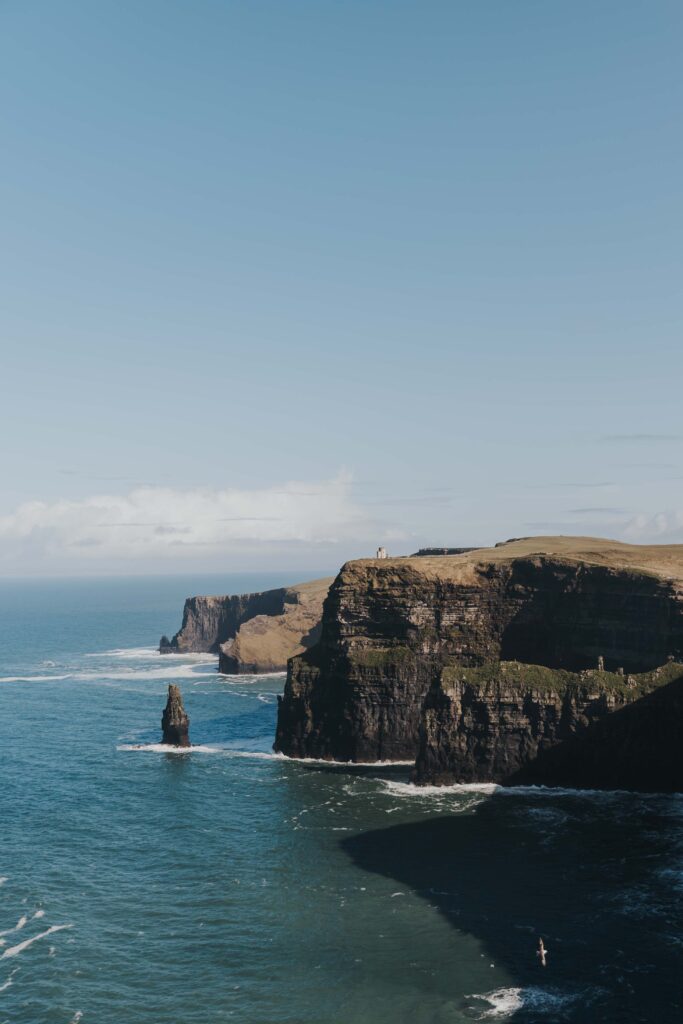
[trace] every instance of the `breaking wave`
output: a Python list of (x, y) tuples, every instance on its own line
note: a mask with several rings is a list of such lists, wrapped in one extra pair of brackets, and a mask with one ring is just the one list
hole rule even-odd
[(458, 783), (446, 786), (420, 785), (389, 780), (381, 780), (383, 784), (397, 795), (412, 797), (444, 797), (450, 795), (474, 794), (515, 797), (523, 796), (544, 798), (563, 797), (583, 798), (613, 803), (628, 798), (631, 802), (635, 799), (646, 801), (665, 798), (666, 800), (683, 801), (683, 794), (634, 792), (625, 790), (606, 790), (528, 785), (512, 786), (505, 786), (495, 783)]
[[(488, 1008), (480, 1011), (476, 1019), (481, 1020), (506, 1018), (524, 1008), (544, 1015), (552, 1013), (555, 1019), (562, 1015), (580, 1001), (588, 1003), (592, 1002), (598, 994), (596, 990), (588, 990), (582, 993), (563, 993), (558, 990), (538, 988), (533, 986), (528, 988), (514, 987), (502, 987), (487, 993), (469, 995), (465, 998), (476, 1000), (488, 1004)], [(469, 1006), (471, 1010), (477, 1011), (481, 1008)]]
[(0, 957), (1, 961), (18, 955), (28, 948), (36, 942), (56, 932), (71, 928), (72, 924), (65, 924), (63, 925), (54, 925), (42, 932), (14, 946), (6, 948)]

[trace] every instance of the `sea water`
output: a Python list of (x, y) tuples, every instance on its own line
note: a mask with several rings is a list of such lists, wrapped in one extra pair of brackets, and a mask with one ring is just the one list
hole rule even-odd
[[(271, 576), (247, 578), (2, 582), (0, 594), (0, 1024), (212, 1024), (232, 1020), (247, 1024), (451, 1024), (476, 1020), (673, 1023), (683, 1019), (683, 802), (677, 797), (469, 786), (420, 790), (410, 785), (406, 766), (343, 767), (291, 761), (271, 753), (281, 676), (222, 677), (213, 656), (159, 656), (153, 648), (161, 633), (176, 630), (186, 594), (252, 590), (286, 581)], [(159, 746), (160, 718), (169, 682), (179, 683), (191, 721), (192, 750), (176, 754)], [(550, 953), (544, 970), (534, 954), (541, 934)]]

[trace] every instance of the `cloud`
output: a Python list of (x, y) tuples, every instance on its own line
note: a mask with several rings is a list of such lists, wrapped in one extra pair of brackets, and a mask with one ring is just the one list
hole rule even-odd
[(672, 510), (651, 515), (638, 515), (628, 522), (623, 531), (623, 540), (635, 543), (683, 543), (683, 511)]
[(352, 499), (350, 475), (342, 473), (335, 478), (315, 484), (296, 482), (258, 489), (179, 489), (143, 485), (124, 494), (98, 494), (81, 500), (35, 501), (25, 503), (0, 519), (0, 567), (19, 569), (44, 562), (66, 564), (71, 560), (97, 559), (98, 564), (127, 560), (156, 561), (179, 557), (186, 561), (193, 551), (227, 553), (258, 545), (334, 545), (346, 541), (375, 543), (401, 534), (371, 517)]
[(617, 507), (599, 506), (593, 507), (574, 508), (567, 510), (567, 514), (582, 515), (623, 515), (627, 513), (627, 509)]

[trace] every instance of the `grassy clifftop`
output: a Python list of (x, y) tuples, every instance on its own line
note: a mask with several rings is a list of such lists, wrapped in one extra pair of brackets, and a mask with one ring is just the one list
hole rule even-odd
[(683, 582), (683, 545), (633, 545), (603, 538), (564, 536), (540, 536), (511, 540), (493, 547), (476, 549), (457, 555), (390, 558), (386, 560), (364, 559), (349, 563), (345, 569), (353, 566), (362, 569), (380, 566), (385, 572), (407, 567), (425, 577), (464, 582), (475, 579), (477, 569), (484, 565), (503, 563), (522, 558), (552, 558), (560, 561), (598, 565), (617, 570), (646, 573), (659, 577)]

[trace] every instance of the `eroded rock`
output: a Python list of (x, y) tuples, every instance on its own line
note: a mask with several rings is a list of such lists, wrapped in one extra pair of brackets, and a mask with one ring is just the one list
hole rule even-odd
[(190, 747), (189, 730), (189, 718), (184, 708), (182, 697), (179, 687), (171, 683), (168, 688), (168, 699), (162, 717), (162, 743), (178, 747)]

